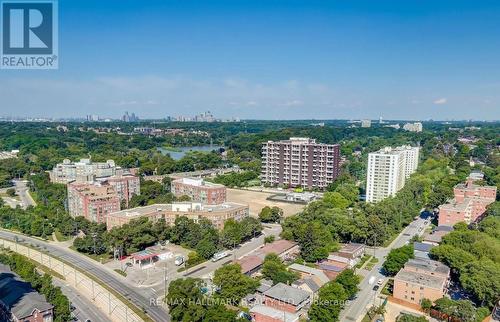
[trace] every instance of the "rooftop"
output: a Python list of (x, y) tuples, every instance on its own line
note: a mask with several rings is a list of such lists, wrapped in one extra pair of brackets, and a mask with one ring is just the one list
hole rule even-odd
[(252, 313), (256, 313), (269, 317), (273, 318), (274, 320), (291, 322), (295, 322), (299, 321), (299, 317), (295, 314), (284, 311), (278, 310), (274, 308), (268, 306), (262, 305), (257, 305), (250, 309), (251, 314)]
[(283, 239), (281, 239), (265, 245), (257, 251), (265, 255), (272, 253), (278, 254), (278, 255), (292, 248), (297, 245), (297, 243)]
[(268, 290), (264, 292), (264, 295), (271, 298), (290, 304), (297, 306), (309, 299), (310, 294), (306, 291), (289, 286), (283, 283), (279, 283), (274, 286)]
[(417, 269), (424, 270), (430, 272), (434, 272), (447, 275), (450, 273), (450, 268), (447, 266), (437, 261), (432, 260), (428, 259), (410, 259), (405, 265), (405, 267), (412, 267)]
[(344, 244), (340, 250), (339, 251), (339, 252), (354, 253), (365, 247), (365, 245), (364, 244), (354, 243), (350, 243), (348, 244)]
[(440, 206), (439, 205), (439, 209), (446, 209), (454, 211), (464, 211), (468, 208), (470, 201), (471, 203), (471, 198), (464, 198), (462, 202), (458, 202), (456, 199), (452, 199), (447, 202), (447, 203)]
[(315, 293), (320, 289), (320, 285), (319, 285), (311, 278), (306, 278), (304, 279), (300, 279), (296, 281), (293, 282), (292, 285), (299, 287), (300, 285), (305, 284)]
[(242, 273), (247, 273), (255, 269), (263, 264), (263, 260), (261, 257), (254, 255), (248, 255), (236, 261), (239, 265), (240, 263)]
[(414, 250), (419, 251), (425, 252), (429, 252), (433, 247), (434, 246), (429, 244), (418, 242), (414, 242), (413, 247), (414, 245)]
[(107, 216), (122, 217), (139, 217), (144, 215), (148, 215), (159, 212), (167, 212), (165, 211), (174, 212), (190, 213), (203, 212), (214, 212), (212, 213), (223, 212), (232, 209), (237, 209), (247, 207), (246, 205), (230, 202), (226, 202), (222, 204), (216, 205), (204, 205), (200, 203), (192, 202), (175, 202), (171, 204), (157, 204), (118, 211), (110, 214)]
[(289, 269), (305, 273), (312, 275), (317, 276), (322, 283), (324, 284), (330, 281), (329, 280), (329, 279), (322, 270), (304, 265), (303, 265), (295, 263), (288, 267)]
[(411, 283), (417, 284), (431, 288), (438, 289), (442, 289), (446, 281), (446, 277), (436, 276), (420, 273), (414, 272), (403, 269), (398, 272), (395, 278), (406, 282)]
[(45, 297), (32, 289), (31, 284), (20, 279), (17, 275), (12, 272), (8, 266), (0, 264), (0, 300), (18, 319), (22, 319), (32, 314), (34, 310), (45, 311), (53, 308), (53, 305), (47, 302)]
[(184, 177), (175, 180), (172, 182), (179, 183), (180, 183), (193, 186), (198, 186), (215, 187), (219, 188), (220, 187), (225, 187), (224, 185), (220, 184), (213, 183), (208, 181), (206, 181), (201, 178)]

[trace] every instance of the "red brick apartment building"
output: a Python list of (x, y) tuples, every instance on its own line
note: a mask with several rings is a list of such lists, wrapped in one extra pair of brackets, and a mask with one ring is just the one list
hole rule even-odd
[(293, 187), (316, 188), (323, 189), (336, 179), (340, 172), (340, 146), (337, 144), (328, 144), (316, 143), (315, 139), (293, 137), (288, 140), (276, 141), (269, 141), (263, 144), (262, 149), (262, 158), (261, 179), (262, 183), (275, 186), (280, 185)]
[(450, 270), (447, 266), (439, 262), (428, 259), (410, 259), (394, 278), (394, 290), (393, 294), (394, 298), (400, 299), (407, 302), (420, 305), (421, 300), (425, 298), (434, 301), (443, 297), (446, 292)]
[(129, 173), (123, 174), (124, 175), (119, 174), (100, 180), (103, 184), (106, 184), (112, 186), (117, 194), (120, 200), (125, 202), (127, 206), (131, 198), (135, 195), (140, 195), (140, 178)]
[(176, 180), (172, 181), (171, 192), (177, 197), (185, 195), (189, 196), (193, 202), (199, 202), (210, 205), (223, 204), (226, 200), (226, 187), (223, 185), (207, 182), (200, 178), (181, 178)]
[(70, 215), (74, 217), (78, 216), (82, 216), (91, 221), (101, 223), (106, 222), (106, 215), (120, 210), (120, 199), (114, 188), (109, 185), (103, 185), (96, 183), (79, 183), (75, 182), (67, 185), (68, 193), (68, 207)]
[(472, 179), (468, 179), (465, 184), (458, 184), (454, 189), (454, 199), (448, 203), (440, 206), (439, 209), (439, 226), (443, 225), (452, 226), (459, 222), (464, 222), (468, 224), (479, 220), (486, 210), (487, 206), (495, 201), (496, 197), (497, 187), (493, 186), (482, 186), (474, 184)]

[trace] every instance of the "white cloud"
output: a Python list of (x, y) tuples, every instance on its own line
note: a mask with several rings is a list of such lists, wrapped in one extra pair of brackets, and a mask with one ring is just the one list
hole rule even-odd
[(447, 103), (447, 98), (438, 98), (440, 99), (436, 99), (433, 103), (437, 105), (442, 105)]
[(303, 102), (300, 100), (289, 100), (291, 101), (287, 101), (282, 104), (282, 106), (288, 107), (299, 106), (303, 105)]

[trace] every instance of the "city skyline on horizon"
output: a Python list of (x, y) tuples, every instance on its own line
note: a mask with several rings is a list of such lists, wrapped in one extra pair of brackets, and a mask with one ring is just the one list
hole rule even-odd
[(168, 116), (193, 115), (209, 110), (219, 118), (286, 120), (376, 119), (380, 116), (395, 120), (497, 120), (500, 107), (500, 67), (496, 54), (500, 49), (500, 42), (497, 36), (500, 31), (500, 3), (493, 1), (470, 2), (466, 1), (406, 1), (385, 0), (374, 4), (369, 1), (342, 2), (302, 1), (247, 1), (235, 2), (219, 0), (208, 3), (197, 1), (182, 2), (152, 0), (146, 5), (137, 0), (116, 5), (115, 1), (59, 1), (59, 35), (60, 57), (58, 70), (1, 70), (0, 75), (0, 115), (35, 116), (45, 114), (52, 118), (69, 118), (95, 114), (111, 118), (120, 117), (124, 111), (133, 111), (143, 119), (160, 119)]

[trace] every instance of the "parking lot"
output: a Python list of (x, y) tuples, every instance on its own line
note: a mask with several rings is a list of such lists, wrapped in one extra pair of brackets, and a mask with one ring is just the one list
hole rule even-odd
[(105, 264), (107, 266), (115, 270), (123, 270), (126, 274), (126, 279), (134, 285), (141, 286), (157, 285), (162, 283), (165, 276), (170, 277), (177, 275), (177, 270), (184, 266), (180, 265), (175, 265), (174, 261), (176, 256), (181, 255), (186, 259), (189, 252), (188, 250), (180, 246), (172, 244), (168, 244), (166, 248), (173, 253), (173, 257), (163, 260), (159, 260), (154, 263), (154, 265), (147, 265), (141, 268), (138, 264), (131, 264), (133, 259), (129, 258), (124, 259), (121, 261), (111, 261)]
[(244, 204), (248, 204), (250, 209), (250, 214), (256, 217), (263, 207), (268, 206), (272, 207), (276, 206), (284, 210), (284, 216), (287, 217), (302, 211), (305, 205), (267, 200), (268, 197), (273, 195), (273, 193), (253, 191), (236, 189), (231, 189), (227, 188), (227, 200), (231, 202), (241, 203)]

